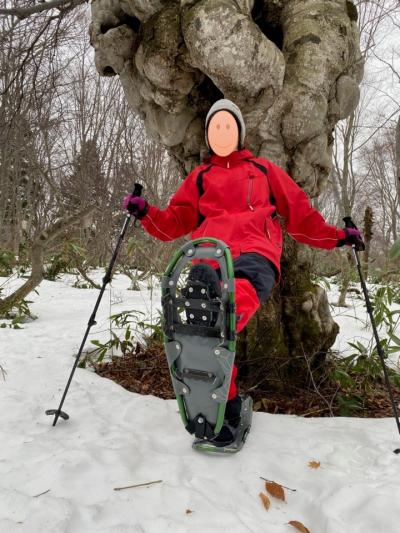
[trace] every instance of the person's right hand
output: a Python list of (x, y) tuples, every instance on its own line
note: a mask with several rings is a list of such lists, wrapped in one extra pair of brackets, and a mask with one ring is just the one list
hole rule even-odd
[(357, 251), (365, 251), (365, 245), (360, 231), (355, 227), (346, 227), (343, 228), (345, 235), (344, 239), (339, 239), (337, 245), (339, 247), (345, 245), (350, 246), (354, 246)]
[(129, 194), (124, 198), (123, 203), (123, 208), (129, 211), (135, 218), (140, 219), (144, 217), (148, 213), (149, 206), (147, 202), (144, 198), (140, 196), (136, 196)]

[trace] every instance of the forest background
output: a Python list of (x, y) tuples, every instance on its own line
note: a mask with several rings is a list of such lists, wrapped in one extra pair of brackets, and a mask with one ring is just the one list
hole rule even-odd
[[(125, 216), (121, 209), (121, 200), (137, 180), (143, 183), (148, 201), (163, 208), (184, 177), (182, 169), (160, 143), (147, 136), (142, 118), (132, 113), (117, 77), (100, 77), (94, 67), (93, 51), (89, 41), (90, 6), (84, 2), (26, 2), (23, 10), (18, 2), (1, 2), (0, 114), (0, 276), (19, 276), (23, 282), (10, 295), (0, 288), (0, 314), (7, 319), (3, 326), (19, 327), (30, 316), (28, 295), (38, 288), (43, 279), (55, 280), (64, 273), (76, 273), (76, 288), (99, 287), (90, 271), (108, 264)], [(312, 201), (331, 224), (342, 225), (343, 216), (351, 214), (364, 235), (368, 250), (362, 255), (364, 275), (375, 288), (374, 297), (380, 323), (385, 323), (389, 330), (386, 348), (394, 351), (400, 347), (396, 329), (396, 315), (391, 314), (390, 302), (400, 302), (399, 252), (400, 200), (399, 84), (400, 80), (400, 7), (397, 1), (356, 1), (365, 69), (358, 108), (336, 126), (333, 167), (324, 192)], [(147, 280), (150, 284), (161, 275), (177, 243), (160, 243), (138, 229), (130, 233), (118, 262), (118, 269), (131, 279), (131, 289), (139, 289), (139, 282)], [(347, 291), (358, 278), (350, 253), (340, 250), (329, 253), (313, 249), (311, 253), (313, 279), (337, 283), (340, 288), (339, 301), (331, 303), (345, 306)], [(350, 366), (330, 368), (330, 373), (343, 389), (342, 412), (350, 412), (360, 387), (359, 377), (353, 373), (355, 361), (359, 365), (358, 374), (376, 363), (372, 347), (366, 351), (365, 346), (358, 348)], [(309, 379), (307, 386), (315, 391), (315, 379)], [(102, 358), (110, 347), (103, 344)], [(372, 380), (382, 377), (377, 369)], [(249, 386), (254, 386), (257, 381), (254, 375)]]

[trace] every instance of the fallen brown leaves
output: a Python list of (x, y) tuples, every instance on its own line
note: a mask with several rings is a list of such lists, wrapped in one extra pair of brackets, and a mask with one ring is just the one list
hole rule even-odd
[[(95, 370), (99, 375), (113, 380), (128, 390), (142, 394), (152, 394), (165, 399), (171, 399), (175, 397), (173, 391), (163, 345), (161, 342), (152, 342), (147, 348), (138, 343), (133, 352), (120, 357), (114, 357), (111, 362), (103, 363), (95, 365)], [(263, 383), (263, 387), (253, 387), (259, 380), (258, 375), (252, 375), (252, 377), (241, 381), (244, 390), (252, 389), (252, 394), (254, 401), (254, 409), (271, 413), (288, 414), (295, 414), (303, 416), (324, 416), (339, 415), (339, 402), (332, 402), (332, 413), (327, 406), (326, 401), (337, 395), (337, 384), (326, 381), (326, 385), (320, 387), (318, 392), (295, 387), (283, 387), (279, 392), (271, 388), (271, 384), (267, 382)], [(363, 410), (357, 413), (357, 417), (370, 417), (375, 418), (392, 416), (392, 408), (384, 384), (377, 383), (372, 397), (365, 396)], [(394, 387), (395, 402), (400, 403), (400, 390)]]
[[(284, 487), (278, 483), (273, 481), (269, 481), (265, 480), (265, 487), (268, 493), (274, 497), (280, 500), (285, 502), (285, 494)], [(310, 533), (309, 529), (306, 528), (301, 522), (294, 520), (287, 523), (299, 531), (303, 533)], [(265, 509), (268, 511), (270, 508), (271, 502), (267, 495), (260, 491), (259, 496)], [(314, 463), (317, 464), (315, 461), (310, 461), (310, 463)], [(295, 493), (295, 489), (288, 489), (294, 491)], [(318, 467), (320, 463), (318, 462)]]
[(259, 495), (266, 510), (269, 510), (270, 506), (270, 500), (267, 495), (263, 494), (265, 493), (260, 492)]
[(144, 394), (152, 394), (165, 399), (171, 399), (175, 398), (171, 382), (169, 370), (166, 358), (162, 344), (153, 343), (150, 347), (145, 347), (138, 343), (137, 344), (134, 352), (121, 356), (113, 357), (111, 361), (95, 365), (95, 371), (100, 375), (116, 382), (129, 391)]
[(318, 461), (309, 461), (308, 464), (309, 468), (314, 469), (318, 469), (320, 466), (320, 462)]
[(285, 493), (283, 488), (280, 484), (273, 482), (265, 482), (265, 485), (266, 489), (271, 495), (280, 500), (285, 501)]
[(310, 533), (309, 529), (304, 526), (301, 522), (295, 521), (291, 521), (288, 523), (299, 531), (303, 533)]
[[(285, 495), (283, 487), (279, 484), (275, 482), (271, 481), (265, 481), (265, 487), (268, 493), (274, 497), (282, 501), (285, 501)], [(259, 496), (264, 506), (267, 511), (270, 509), (271, 502), (267, 495), (260, 491)]]
[[(254, 402), (254, 411), (261, 411), (276, 414), (294, 414), (306, 417), (319, 417), (340, 416), (340, 407), (337, 397), (339, 392), (345, 393), (346, 391), (337, 388), (337, 384), (326, 380), (324, 384), (318, 387), (318, 393), (314, 390), (305, 389), (297, 387), (284, 387), (278, 390), (273, 389), (273, 384), (263, 383), (262, 387), (254, 388), (255, 377), (251, 376), (241, 382), (244, 390), (252, 389), (252, 395)], [(384, 385), (378, 382), (374, 385), (373, 394), (363, 396), (363, 409), (357, 412), (357, 417), (379, 418), (392, 416), (392, 407)], [(395, 386), (393, 390), (396, 403), (400, 403), (400, 389)], [(328, 407), (334, 397), (331, 409)]]

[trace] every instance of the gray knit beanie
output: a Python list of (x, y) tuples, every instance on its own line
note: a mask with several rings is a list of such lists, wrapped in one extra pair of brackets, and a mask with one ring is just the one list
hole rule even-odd
[(205, 126), (205, 139), (208, 149), (210, 149), (207, 132), (209, 123), (213, 115), (218, 111), (225, 110), (231, 113), (235, 118), (238, 124), (239, 128), (239, 150), (243, 147), (245, 135), (245, 124), (240, 110), (238, 106), (229, 99), (220, 99), (215, 102), (211, 107), (206, 117)]

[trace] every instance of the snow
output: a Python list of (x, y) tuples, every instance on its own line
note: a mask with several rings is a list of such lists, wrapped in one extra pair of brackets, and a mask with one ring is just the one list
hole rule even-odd
[[(332, 316), (340, 328), (340, 333), (336, 338), (332, 350), (336, 351), (342, 356), (349, 355), (355, 351), (349, 344), (349, 342), (354, 343), (358, 341), (365, 346), (371, 347), (375, 346), (375, 341), (373, 335), (369, 316), (368, 316), (365, 303), (360, 284), (352, 284), (352, 288), (359, 290), (360, 294), (349, 293), (346, 299), (347, 307), (336, 307), (332, 304), (338, 301), (339, 294), (339, 290), (337, 286), (332, 284), (328, 294)], [(396, 352), (388, 355), (388, 359), (392, 367), (400, 371), (400, 354)], [(387, 328), (383, 325), (378, 330), (379, 337), (382, 341), (386, 337)], [(372, 284), (367, 284), (367, 288), (370, 295), (378, 287)], [(399, 304), (393, 303), (390, 307), (391, 312), (400, 309)], [(396, 334), (400, 335), (400, 331), (397, 327)]]
[[(349, 293), (346, 298), (347, 307), (337, 307), (333, 304), (338, 301), (340, 291), (336, 285), (332, 284), (328, 292), (331, 311), (332, 316), (340, 328), (340, 334), (338, 335), (332, 348), (343, 355), (348, 355), (353, 350), (347, 343), (358, 341), (366, 345), (372, 338), (372, 333), (369, 327), (370, 322), (367, 314), (363, 297), (354, 293)], [(369, 290), (373, 287), (368, 286)], [(358, 287), (360, 291), (362, 287)]]
[[(52, 426), (53, 418), (45, 415), (45, 409), (57, 408), (76, 353), (98, 294), (97, 290), (72, 288), (73, 278), (66, 276), (60, 281), (42, 283), (31, 307), (39, 319), (23, 325), (23, 330), (0, 329), (0, 363), (6, 372), (5, 381), (0, 377), (0, 532), (15, 533), (218, 533), (225, 530), (231, 533), (288, 533), (295, 531), (288, 521), (299, 520), (313, 533), (399, 533), (399, 457), (392, 452), (400, 445), (394, 419), (307, 418), (254, 412), (252, 431), (242, 452), (234, 456), (216, 456), (203, 455), (191, 449), (192, 438), (183, 428), (175, 402), (131, 393), (109, 380), (101, 378), (92, 372), (78, 368), (64, 406), (71, 418), (66, 422), (60, 419), (56, 427)], [(104, 340), (108, 335), (108, 315), (123, 309), (137, 309), (147, 313), (152, 309), (149, 291), (129, 292), (127, 277), (117, 276), (111, 289), (106, 291), (91, 338)], [(371, 335), (349, 316), (355, 308), (364, 321), (362, 301), (354, 300), (352, 309), (334, 309), (342, 326), (340, 347), (346, 338)], [(265, 510), (258, 495), (265, 488), (260, 476), (297, 490), (286, 490), (286, 503), (271, 497), (270, 511)], [(115, 488), (159, 480), (156, 484), (116, 491)], [(320, 469), (310, 469), (308, 461), (321, 462)], [(159, 290), (153, 292), (154, 303), (159, 301)]]

